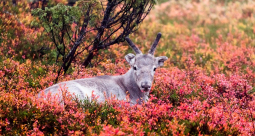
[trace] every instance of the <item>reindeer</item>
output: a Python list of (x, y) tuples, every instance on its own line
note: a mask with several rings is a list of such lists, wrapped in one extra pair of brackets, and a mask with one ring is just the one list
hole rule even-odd
[[(110, 98), (114, 96), (117, 100), (126, 100), (127, 96), (129, 96), (130, 103), (135, 104), (137, 103), (140, 104), (148, 101), (149, 92), (150, 92), (155, 72), (157, 67), (163, 66), (164, 62), (168, 59), (166, 56), (154, 57), (154, 53), (157, 45), (161, 37), (161, 33), (158, 34), (148, 53), (149, 54), (143, 54), (130, 39), (129, 36), (125, 38), (130, 46), (134, 51), (137, 55), (130, 53), (125, 56), (126, 61), (128, 62), (131, 67), (125, 74), (117, 76), (107, 76), (109, 75), (74, 80), (63, 82), (56, 84), (44, 90), (44, 93), (47, 94), (51, 91), (51, 94), (55, 94), (59, 93), (61, 86), (67, 88), (66, 90), (71, 94), (76, 96), (79, 100), (83, 100), (87, 98), (91, 101), (92, 93), (97, 97), (97, 102), (104, 102), (106, 98)], [(41, 92), (38, 95), (40, 98)]]

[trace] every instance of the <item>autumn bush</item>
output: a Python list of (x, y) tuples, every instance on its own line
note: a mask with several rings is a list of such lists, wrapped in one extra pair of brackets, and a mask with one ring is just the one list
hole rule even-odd
[[(183, 0), (163, 2), (157, 5), (141, 25), (138, 31), (129, 36), (138, 46), (142, 52), (146, 52), (158, 32), (162, 32), (162, 37), (157, 48), (156, 55), (165, 55), (169, 57), (164, 67), (156, 70), (149, 101), (141, 105), (135, 105), (131, 106), (125, 101), (108, 100), (104, 103), (91, 102), (87, 100), (79, 101), (67, 94), (62, 102), (57, 101), (57, 96), (53, 96), (46, 99), (37, 99), (38, 92), (54, 84), (59, 66), (54, 63), (54, 51), (40, 49), (46, 45), (53, 45), (42, 27), (33, 28), (31, 24), (34, 18), (31, 14), (29, 2), (20, 0), (16, 7), (4, 5), (1, 1), (0, 41), (0, 135), (7, 135), (125, 135), (254, 135), (255, 129), (255, 68), (255, 10), (253, 9), (255, 2), (242, 0), (228, 1), (187, 1)], [(76, 79), (104, 75), (118, 75), (123, 74), (130, 68), (123, 58), (126, 54), (132, 51), (125, 42), (111, 46), (105, 50), (101, 50), (98, 56), (92, 60), (94, 67), (85, 68), (74, 60), (71, 66), (71, 70), (66, 74), (59, 77), (59, 82)], [(52, 5), (56, 2), (63, 1), (53, 1)]]

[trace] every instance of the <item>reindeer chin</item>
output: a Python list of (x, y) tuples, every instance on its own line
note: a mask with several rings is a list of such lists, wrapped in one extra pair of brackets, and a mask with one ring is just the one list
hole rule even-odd
[(142, 93), (147, 92), (151, 91), (149, 90), (151, 89), (144, 89), (140, 88), (140, 89)]

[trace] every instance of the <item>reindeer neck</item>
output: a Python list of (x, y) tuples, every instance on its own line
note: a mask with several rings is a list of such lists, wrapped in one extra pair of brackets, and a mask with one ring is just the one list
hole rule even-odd
[(131, 103), (136, 103), (137, 99), (139, 104), (140, 103), (145, 99), (145, 96), (147, 93), (142, 92), (136, 82), (133, 76), (133, 71), (131, 68), (128, 72), (123, 75), (119, 76), (119, 79), (121, 87), (122, 88), (126, 91), (128, 96), (129, 94), (130, 100), (133, 102)]

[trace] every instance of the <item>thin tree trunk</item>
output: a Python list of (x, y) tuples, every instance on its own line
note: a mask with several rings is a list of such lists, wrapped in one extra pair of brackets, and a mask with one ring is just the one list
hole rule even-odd
[(107, 4), (107, 7), (105, 11), (104, 17), (101, 23), (101, 27), (99, 29), (98, 27), (98, 32), (94, 43), (93, 45), (93, 49), (92, 47), (91, 51), (83, 63), (83, 64), (86, 68), (90, 63), (94, 56), (93, 52), (94, 53), (95, 52), (96, 54), (99, 50), (99, 48), (98, 47), (101, 41), (101, 38), (103, 34), (107, 24), (110, 17), (111, 12), (112, 12), (115, 5), (115, 3), (111, 1), (110, 0)]
[(90, 63), (94, 56), (93, 52), (89, 53), (83, 64), (86, 68)]

